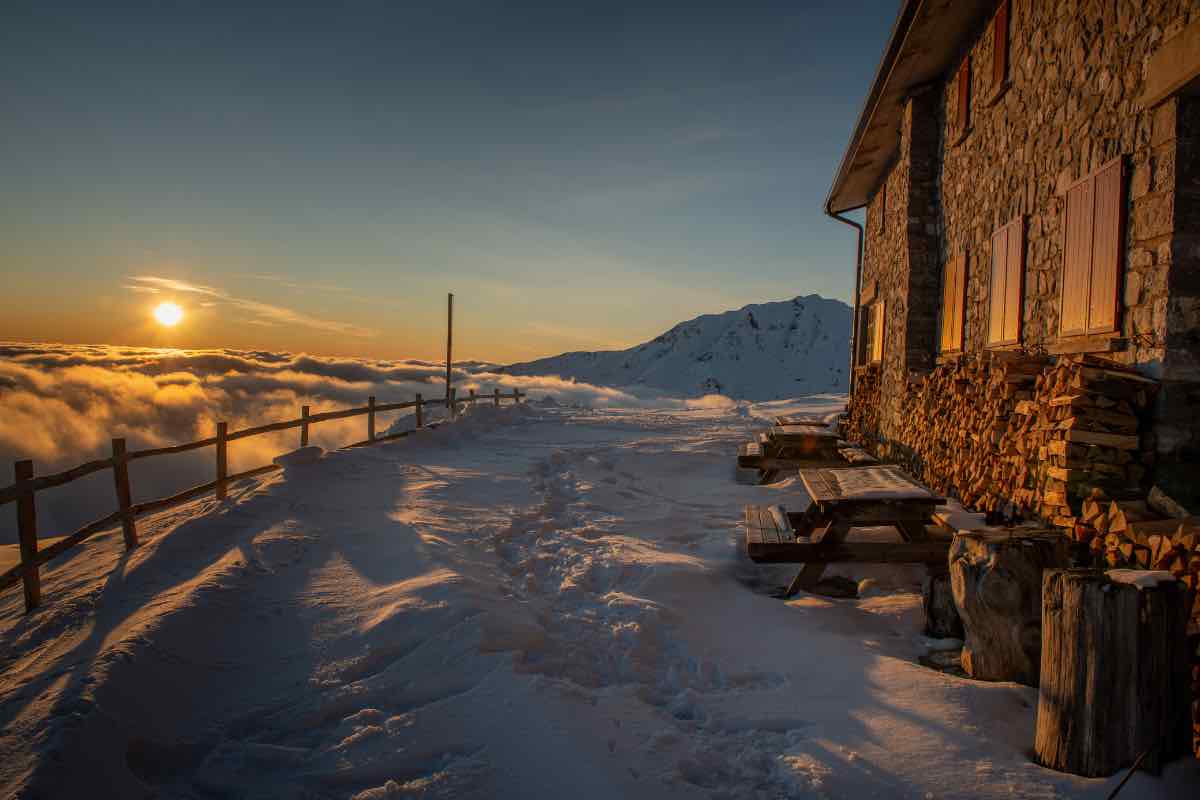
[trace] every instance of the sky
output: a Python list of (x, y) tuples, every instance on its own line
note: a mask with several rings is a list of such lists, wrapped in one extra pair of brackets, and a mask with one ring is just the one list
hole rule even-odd
[[(446, 292), (455, 292), (455, 357), (505, 362), (580, 350), (631, 347), (692, 316), (814, 292), (848, 301), (853, 281), (854, 232), (822, 215), (822, 206), (899, 5), (862, 0), (714, 3), (472, 2), (86, 3), (8, 1), (0, 28), (0, 98), (6, 122), (0, 157), (0, 339), (172, 347), (224, 347), (390, 358), (439, 358), (444, 352)], [(164, 300), (180, 304), (185, 319), (172, 329), (155, 323), (150, 310)]]

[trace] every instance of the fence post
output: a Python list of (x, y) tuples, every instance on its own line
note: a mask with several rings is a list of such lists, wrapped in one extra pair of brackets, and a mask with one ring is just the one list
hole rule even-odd
[(500, 407), (501, 403), (501, 391), (499, 387), (495, 387), (494, 392), (494, 403), (496, 407)]
[(29, 460), (19, 460), (14, 463), (14, 478), (21, 492), (17, 499), (17, 517), (20, 555), (24, 569), (22, 574), (26, 612), (30, 612), (40, 604), (41, 596), (39, 567), (34, 563), (38, 551), (35, 494), (25, 484), (33, 478), (33, 462)]
[(476, 390), (473, 388), (469, 388), (469, 401), (473, 407), (476, 400)]
[(227, 495), (226, 477), (228, 473), (227, 464), (227, 423), (222, 421), (216, 423), (216, 484), (215, 495), (217, 499), (225, 499)]
[(309, 424), (308, 419), (310, 415), (310, 407), (307, 405), (302, 405), (301, 414), (302, 423), (300, 429), (300, 447), (307, 447), (309, 443)]
[(448, 415), (451, 420), (456, 419), (457, 409), (456, 388), (452, 387), (449, 389), (448, 400)]
[(376, 400), (375, 396), (368, 396), (367, 440), (372, 442), (376, 439), (375, 428), (375, 412)]
[(131, 489), (126, 452), (126, 440), (122, 438), (113, 438), (111, 443), (113, 464), (113, 471), (115, 491), (121, 518), (125, 546), (128, 551), (139, 545), (134, 518), (130, 511), (132, 503), (131, 496)]
[(416, 394), (415, 409), (415, 428), (419, 429), (423, 427), (423, 400), (421, 392)]

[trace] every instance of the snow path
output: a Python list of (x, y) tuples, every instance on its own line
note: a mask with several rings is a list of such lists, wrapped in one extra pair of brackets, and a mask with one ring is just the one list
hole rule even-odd
[[(117, 532), (98, 537), (46, 573), (46, 607), (25, 618), (16, 592), (0, 597), (0, 795), (215, 798), (554, 797), (1103, 797), (1116, 780), (1086, 782), (1030, 764), (1036, 691), (1024, 687), (965, 681), (922, 668), (917, 569), (868, 567), (837, 571), (874, 580), (875, 589), (856, 602), (808, 596), (786, 603), (768, 596), (792, 571), (757, 567), (740, 556), (740, 508), (745, 502), (806, 502), (794, 483), (770, 487), (741, 486), (731, 478), (734, 447), (780, 410), (832, 411), (836, 400), (667, 412), (481, 408), (455, 425), (388, 445), (333, 453), (264, 482), (244, 486), (223, 503), (208, 498), (146, 524), (144, 546), (125, 556)], [(1180, 762), (1161, 780), (1136, 775), (1122, 797), (1194, 797), (1200, 782), (1195, 762)]]

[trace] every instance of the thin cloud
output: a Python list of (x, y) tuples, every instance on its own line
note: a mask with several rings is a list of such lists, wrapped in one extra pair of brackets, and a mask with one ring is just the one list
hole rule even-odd
[(279, 324), (299, 326), (363, 338), (370, 338), (377, 335), (378, 331), (352, 324), (318, 318), (284, 307), (235, 296), (222, 289), (159, 276), (131, 276), (129, 288), (139, 291), (169, 291), (206, 297), (219, 304), (226, 304), (250, 313), (257, 324)]

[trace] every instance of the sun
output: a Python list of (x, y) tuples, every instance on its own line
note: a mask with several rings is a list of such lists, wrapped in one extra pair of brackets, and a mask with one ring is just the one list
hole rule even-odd
[(155, 307), (153, 312), (154, 316), (158, 323), (166, 327), (172, 327), (178, 324), (182, 319), (184, 315), (183, 309), (177, 304), (172, 302), (164, 302)]

